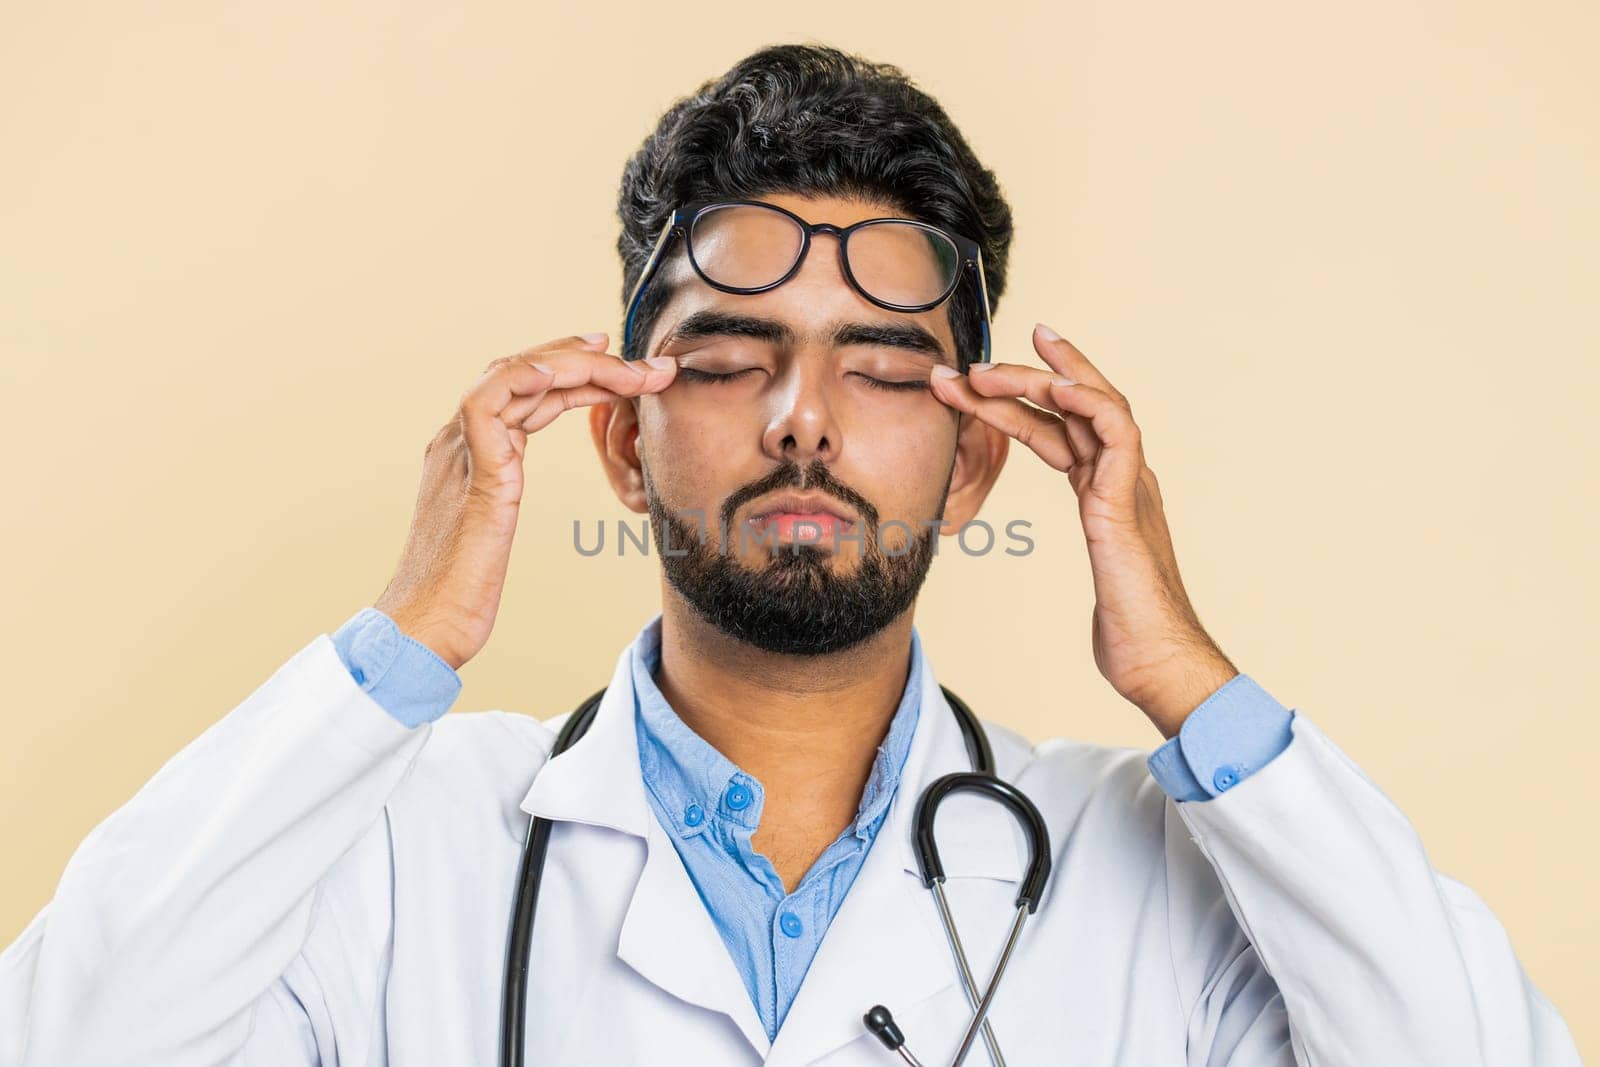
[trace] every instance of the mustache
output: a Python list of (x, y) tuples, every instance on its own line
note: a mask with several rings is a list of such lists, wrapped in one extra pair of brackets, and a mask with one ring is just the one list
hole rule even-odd
[(760, 479), (737, 490), (728, 497), (720, 510), (720, 525), (722, 530), (728, 530), (738, 509), (748, 502), (781, 488), (814, 489), (833, 497), (856, 511), (862, 518), (868, 528), (877, 529), (879, 512), (866, 498), (838, 479), (821, 459), (815, 459), (803, 469), (794, 460), (787, 460)]

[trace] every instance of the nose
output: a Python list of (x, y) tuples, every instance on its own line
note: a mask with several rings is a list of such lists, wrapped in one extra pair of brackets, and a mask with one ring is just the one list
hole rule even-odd
[[(796, 349), (783, 374), (782, 386), (774, 392), (774, 404), (763, 442), (764, 452), (775, 461), (791, 460), (804, 467), (816, 458), (831, 463), (838, 458), (843, 442), (842, 431), (833, 402), (831, 378), (831, 354), (826, 346), (814, 347), (807, 345)], [(825, 308), (844, 293), (852, 303), (857, 299), (842, 271), (838, 227), (823, 223), (812, 237), (812, 245), (796, 277), (784, 286), (791, 295), (809, 291), (815, 295), (814, 307)]]
[(776, 462), (792, 461), (803, 468), (816, 459), (831, 463), (838, 458), (842, 442), (842, 432), (830, 400), (828, 356), (826, 352), (802, 351), (787, 366), (781, 388), (775, 392), (773, 413), (763, 437), (763, 451)]

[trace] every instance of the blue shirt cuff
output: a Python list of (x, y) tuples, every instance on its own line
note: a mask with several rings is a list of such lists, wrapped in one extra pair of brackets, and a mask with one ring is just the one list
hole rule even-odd
[(334, 646), (353, 678), (389, 715), (410, 728), (442, 717), (454, 702), (462, 686), (458, 675), (445, 661), (425, 645), (403, 633), (389, 616), (374, 607), (363, 607), (331, 636)]
[(1187, 717), (1177, 734), (1152, 753), (1146, 764), (1160, 787), (1176, 801), (1206, 801), (1233, 787), (1279, 755), (1291, 743), (1294, 712), (1282, 706), (1249, 676), (1241, 673), (1222, 685)]

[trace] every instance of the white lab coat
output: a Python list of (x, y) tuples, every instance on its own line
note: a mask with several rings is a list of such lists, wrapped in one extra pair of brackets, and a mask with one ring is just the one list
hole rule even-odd
[[(769, 1042), (732, 961), (642, 791), (625, 649), (589, 736), (547, 765), (558, 723), (497, 711), (452, 715), (413, 731), (394, 721), (355, 683), (325, 633), (317, 636), (91, 833), (72, 857), (54, 897), (0, 959), (0, 1066), (223, 1064), (448, 1067), (496, 1063), (502, 974), (513, 884), (529, 812), (555, 819), (533, 947), (527, 1043), (529, 1064), (853, 1065), (883, 1067), (900, 1061), (863, 1030), (862, 1013), (879, 1001), (889, 1006), (926, 1064), (947, 1063), (970, 1015), (930, 893), (921, 885), (910, 841), (915, 800), (930, 779), (969, 766), (959, 730), (925, 661), (919, 722), (888, 820), (825, 937), (776, 1041)], [(1009, 1064), (1522, 1067), (1579, 1063), (1565, 1023), (1522, 972), (1499, 922), (1469, 889), (1434, 871), (1404, 815), (1301, 712), (1288, 750), (1238, 786), (1209, 802), (1174, 804), (1158, 789), (1139, 751), (1052, 740), (1037, 745), (989, 724), (999, 772), (1030, 794), (1049, 824), (1055, 872), (1043, 905), (1026, 929), (990, 1015)], [(1009, 923), (1023, 855), (1023, 835), (1000, 807), (960, 794), (943, 809), (938, 827), (952, 904), (975, 968), (986, 977)], [(988, 1063), (981, 1040), (966, 1062)]]

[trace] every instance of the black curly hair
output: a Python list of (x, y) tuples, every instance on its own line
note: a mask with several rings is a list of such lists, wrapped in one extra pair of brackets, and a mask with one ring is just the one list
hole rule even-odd
[[(896, 212), (971, 236), (981, 249), (992, 314), (1004, 290), (1014, 222), (994, 174), (982, 165), (941, 106), (891, 64), (878, 63), (820, 44), (785, 44), (761, 48), (673, 104), (624, 167), (617, 208), (622, 227), (617, 246), (623, 267), (622, 300), (626, 303), (660, 232), (676, 206), (692, 199), (722, 196), (752, 198), (775, 192), (867, 199), (891, 205)], [(980, 317), (976, 287), (964, 282), (946, 304), (957, 345), (958, 366), (964, 370), (980, 353)], [(666, 287), (651, 286), (641, 301), (626, 359), (639, 358), (669, 293)]]

